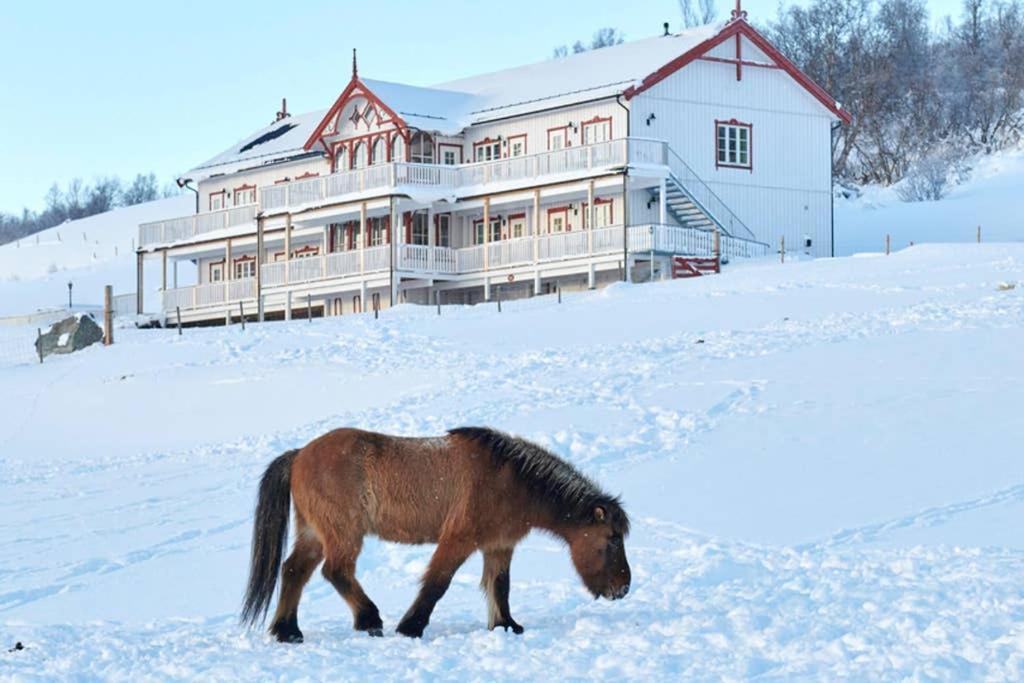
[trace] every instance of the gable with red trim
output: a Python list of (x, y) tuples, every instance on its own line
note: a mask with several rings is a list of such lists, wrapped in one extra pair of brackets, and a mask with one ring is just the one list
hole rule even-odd
[[(649, 89), (669, 76), (698, 59), (731, 64), (736, 67), (738, 79), (742, 77), (742, 68), (747, 67), (769, 67), (783, 70), (810, 94), (845, 124), (852, 122), (851, 114), (843, 109), (839, 103), (779, 51), (741, 16), (727, 24), (720, 32), (645, 77), (639, 85), (630, 86), (622, 95), (628, 100)], [(746, 39), (771, 61), (770, 63), (744, 58), (741, 51), (741, 38)], [(715, 49), (730, 40), (735, 41), (735, 55), (720, 55)]]
[(365, 127), (364, 134), (388, 127), (403, 129), (407, 128), (405, 121), (365, 85), (356, 74), (349, 83), (314, 130), (304, 145), (305, 150), (310, 150), (319, 143), (329, 153), (334, 143), (341, 138), (341, 133), (349, 124), (356, 132)]

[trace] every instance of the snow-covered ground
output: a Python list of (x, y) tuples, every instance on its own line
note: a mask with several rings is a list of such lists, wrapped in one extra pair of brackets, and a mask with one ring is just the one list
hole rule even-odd
[(835, 254), (840, 255), (884, 251), (886, 234), (890, 234), (892, 249), (901, 249), (912, 243), (960, 243), (977, 241), (977, 228), (981, 226), (983, 242), (1024, 242), (1024, 146), (975, 159), (969, 180), (954, 188), (944, 200), (927, 202), (904, 202), (899, 199), (896, 188), (867, 187), (860, 197), (851, 200), (837, 199), (835, 203)]
[[(109, 283), (117, 294), (134, 292), (136, 288), (136, 258), (134, 252), (140, 223), (189, 214), (195, 209), (193, 194), (187, 194), (122, 208), (60, 225), (11, 243), (0, 246), (0, 317), (23, 314), (65, 306), (68, 298), (67, 283), (72, 282), (74, 303), (102, 305), (103, 287)], [(159, 264), (153, 258), (147, 266), (147, 296), (155, 298), (159, 280)]]
[[(923, 245), (886, 257), (733, 265), (722, 276), (647, 285), (621, 285), (556, 301), (550, 297), (442, 312), (407, 305), (381, 314), (184, 332), (119, 330), (117, 345), (35, 363), (0, 362), (0, 679), (231, 680), (430, 680), (728, 679), (1013, 680), (1024, 676), (1024, 419), (1024, 245)], [(421, 642), (393, 634), (432, 549), (369, 542), (360, 558), (359, 579), (381, 609), (387, 637), (375, 640), (352, 631), (349, 610), (326, 582), (315, 575), (299, 612), (307, 643), (286, 647), (237, 626), (257, 479), (271, 458), (333, 427), (351, 425), (404, 434), (436, 434), (462, 424), (489, 424), (539, 440), (622, 496), (635, 522), (626, 546), (635, 577), (629, 597), (616, 603), (590, 600), (557, 542), (531, 535), (513, 560), (511, 604), (526, 633), (486, 632), (477, 557), (461, 569)]]

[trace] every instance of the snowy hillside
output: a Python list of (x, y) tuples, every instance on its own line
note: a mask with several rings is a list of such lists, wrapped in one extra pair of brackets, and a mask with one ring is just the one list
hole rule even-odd
[[(140, 223), (167, 217), (190, 214), (194, 209), (194, 196), (182, 195), (115, 210), (60, 225), (0, 247), (0, 316), (26, 313), (67, 305), (67, 282), (73, 282), (79, 303), (101, 304), (103, 285), (112, 284), (117, 293), (135, 292), (136, 263), (134, 249)], [(159, 285), (156, 266), (147, 269), (149, 285)]]
[(977, 226), (982, 226), (982, 240), (986, 242), (1024, 242), (1024, 148), (1003, 151), (977, 160), (969, 180), (951, 191), (942, 201), (905, 203), (899, 199), (895, 188), (868, 187), (860, 198), (849, 200), (837, 199), (835, 203), (835, 253), (840, 256), (858, 253), (884, 251), (885, 234), (891, 235), (893, 249), (901, 249), (912, 243), (961, 242), (975, 242)]
[[(117, 344), (37, 364), (0, 365), (0, 679), (263, 680), (511, 680), (858, 679), (1019, 680), (1024, 664), (1024, 464), (1018, 453), (1024, 436), (1024, 285), (1024, 245), (921, 246), (890, 256), (739, 266), (703, 280), (613, 287), (556, 301), (551, 297), (444, 311), (409, 306), (371, 315), (185, 331), (121, 331)], [(404, 640), (392, 631), (411, 600), (431, 549), (368, 541), (359, 562), (359, 579), (383, 612), (385, 639), (353, 633), (349, 610), (319, 574), (314, 576), (299, 612), (307, 643), (285, 647), (237, 626), (257, 481), (269, 459), (334, 427), (351, 425), (403, 434), (433, 434), (463, 424), (491, 424), (543, 442), (622, 496), (635, 524), (626, 546), (634, 576), (630, 596), (616, 603), (590, 600), (558, 543), (531, 535), (513, 559), (511, 606), (527, 633), (486, 632), (478, 556), (462, 567), (421, 641)]]

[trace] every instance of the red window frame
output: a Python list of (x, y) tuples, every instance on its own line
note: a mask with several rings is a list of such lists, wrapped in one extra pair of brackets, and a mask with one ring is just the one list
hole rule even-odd
[[(473, 143), (473, 163), (480, 163), (488, 161), (494, 161), (502, 159), (500, 140), (487, 137), (480, 141)], [(492, 147), (497, 145), (497, 155), (488, 160), (489, 159), (477, 159), (477, 149), (480, 147)]]
[[(753, 125), (733, 118), (729, 120), (715, 120), (713, 146), (715, 156), (716, 168), (727, 168), (753, 171)], [(720, 126), (728, 126), (738, 128), (745, 128), (747, 131), (747, 164), (731, 163), (720, 161), (719, 154), (719, 130)]]
[(563, 131), (564, 146), (563, 149), (566, 148), (571, 147), (570, 128), (567, 124), (566, 126), (561, 126), (549, 128), (547, 130), (547, 151), (553, 151), (551, 144), (551, 134), (556, 131)]
[[(594, 202), (595, 206), (603, 204), (609, 204), (609, 225), (614, 225), (614, 198), (603, 198), (595, 197)], [(590, 228), (590, 215), (591, 215), (588, 202), (583, 202), (582, 206), (584, 211), (583, 216), (583, 224), (584, 228)]]
[(607, 125), (607, 139), (604, 141), (609, 141), (612, 139), (613, 127), (612, 116), (605, 117), (595, 116), (594, 118), (581, 123), (581, 144), (586, 144), (586, 130), (588, 126)]
[(553, 214), (560, 213), (564, 213), (564, 222), (565, 228), (563, 234), (571, 231), (569, 219), (569, 212), (570, 210), (568, 206), (563, 206), (561, 207), (548, 208), (547, 213), (547, 221), (546, 226), (547, 234), (561, 234), (552, 232), (551, 227), (551, 218)]
[(208, 211), (214, 211), (213, 206), (213, 198), (219, 195), (221, 198), (221, 209), (227, 208), (226, 201), (226, 190), (222, 190), (218, 192), (211, 192), (208, 198)]
[(256, 185), (245, 184), (234, 188), (233, 191), (233, 206), (242, 206), (245, 204), (238, 204), (238, 193), (253, 190), (253, 201), (248, 203), (256, 203)]
[(507, 141), (506, 158), (512, 158), (512, 147), (513, 141), (521, 139), (523, 143), (523, 154), (520, 156), (524, 156), (528, 154), (527, 139), (527, 134), (523, 133), (514, 135), (508, 136)]

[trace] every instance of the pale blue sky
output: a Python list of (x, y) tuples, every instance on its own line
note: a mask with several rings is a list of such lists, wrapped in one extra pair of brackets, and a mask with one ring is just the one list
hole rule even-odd
[[(512, 2), (381, 0), (374, 2), (303, 1), (295, 2), (153, 2), (98, 0), (88, 3), (40, 1), (1, 3), (0, 78), (0, 210), (18, 212), (24, 205), (37, 210), (50, 183), (102, 175), (156, 171), (162, 184), (271, 121), (283, 95), (294, 113), (328, 107), (349, 79), (352, 47), (358, 48), (362, 75), (423, 85), (544, 59), (556, 45), (586, 38), (602, 26), (615, 26), (632, 39), (658, 34), (663, 20), (680, 28), (677, 0), (519, 0)], [(744, 0), (744, 7), (757, 22), (774, 16), (778, 0)], [(959, 0), (929, 0), (934, 16), (958, 12)], [(719, 0), (720, 16), (726, 16), (733, 2)]]

